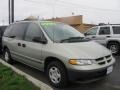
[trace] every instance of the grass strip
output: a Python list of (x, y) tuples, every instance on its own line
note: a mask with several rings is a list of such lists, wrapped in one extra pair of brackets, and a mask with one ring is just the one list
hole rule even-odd
[(5, 66), (0, 63), (0, 90), (41, 90), (39, 88), (35, 86), (30, 82), (23, 76), (19, 75), (9, 68)]

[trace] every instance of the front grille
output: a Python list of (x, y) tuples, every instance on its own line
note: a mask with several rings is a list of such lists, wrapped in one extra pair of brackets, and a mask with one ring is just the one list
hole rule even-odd
[(105, 64), (105, 60), (104, 62), (97, 63), (100, 65), (104, 65)]
[(98, 65), (105, 65), (106, 63), (110, 63), (112, 59), (111, 60), (111, 55), (106, 55), (108, 56), (98, 58), (94, 60), (96, 61)]
[(111, 55), (107, 55), (109, 56), (105, 56), (106, 58), (107, 59), (111, 57)]
[(110, 59), (106, 61), (109, 63), (112, 59)]
[(102, 57), (97, 59), (95, 60), (97, 61), (101, 61), (105, 59)]

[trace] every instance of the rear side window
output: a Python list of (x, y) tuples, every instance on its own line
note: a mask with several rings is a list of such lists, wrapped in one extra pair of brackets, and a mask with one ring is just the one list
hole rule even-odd
[(32, 23), (28, 26), (27, 31), (25, 36), (25, 40), (28, 41), (32, 42), (34, 38), (35, 37), (43, 37), (44, 36), (43, 33), (40, 28), (38, 24), (34, 23)]
[(24, 36), (25, 30), (26, 30), (29, 23), (28, 23), (22, 22), (24, 23), (16, 23), (12, 25), (8, 28), (8, 31), (7, 29), (4, 35), (5, 36), (11, 37), (9, 36), (15, 36), (16, 39), (18, 39), (22, 40)]
[(6, 37), (9, 37), (10, 35), (11, 30), (12, 26), (11, 24), (10, 26), (8, 26), (4, 33), (5, 38)]
[(100, 27), (99, 35), (109, 35), (110, 33), (110, 27)]
[(18, 24), (14, 24), (12, 27), (11, 34), (9, 35), (13, 36), (17, 36), (14, 38), (19, 39), (23, 39), (26, 28), (27, 30), (28, 23), (16, 23)]
[(115, 26), (111, 27), (113, 28), (113, 33), (116, 34), (120, 34), (120, 26)]

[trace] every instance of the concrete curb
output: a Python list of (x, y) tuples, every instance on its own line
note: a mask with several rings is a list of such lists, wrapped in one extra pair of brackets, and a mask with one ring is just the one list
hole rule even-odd
[(1, 63), (6, 66), (12, 69), (12, 70), (20, 75), (24, 76), (27, 80), (31, 82), (36, 86), (40, 88), (42, 90), (53, 90), (53, 88), (52, 88), (46, 84), (40, 81), (29, 75), (18, 69), (7, 63), (1, 59), (0, 58), (0, 63)]

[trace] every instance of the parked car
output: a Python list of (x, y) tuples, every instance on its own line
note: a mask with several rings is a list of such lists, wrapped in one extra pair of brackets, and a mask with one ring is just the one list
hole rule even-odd
[(85, 33), (86, 38), (88, 38), (97, 42), (101, 44), (106, 46), (106, 47), (110, 49), (113, 54), (118, 54), (120, 51), (120, 25), (103, 25), (99, 26), (96, 26), (90, 29), (86, 32)]
[(2, 50), (2, 37), (5, 30), (7, 26), (0, 26), (0, 53)]
[(63, 87), (67, 85), (69, 80), (70, 81), (77, 81), (81, 80), (81, 81), (85, 80), (98, 79), (107, 75), (111, 73), (113, 69), (113, 65), (115, 62), (115, 60), (110, 51), (106, 48), (93, 41), (84, 38), (84, 35), (80, 33), (80, 32), (68, 25), (59, 22), (45, 21), (23, 21), (21, 22), (17, 22), (10, 25), (6, 30), (3, 37), (4, 58), (6, 62), (10, 63), (14, 60), (25, 64), (40, 70), (46, 72), (49, 81), (53, 86), (58, 87)]

